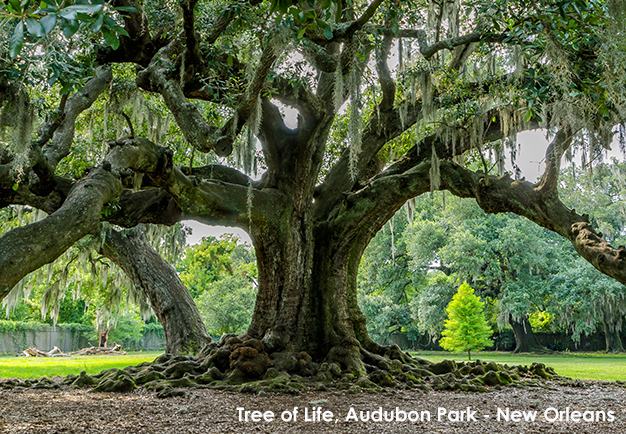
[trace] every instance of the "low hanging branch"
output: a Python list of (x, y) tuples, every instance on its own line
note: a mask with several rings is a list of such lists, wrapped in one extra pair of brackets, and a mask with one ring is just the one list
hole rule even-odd
[(484, 211), (488, 213), (513, 212), (563, 236), (569, 240), (580, 255), (600, 271), (622, 283), (626, 283), (626, 247), (620, 246), (616, 249), (602, 239), (602, 234), (596, 231), (590, 223), (588, 215), (580, 215), (566, 207), (560, 200), (556, 191), (542, 188), (536, 184), (522, 180), (516, 181), (507, 176), (499, 177), (491, 176), (488, 186), (483, 173), (474, 173), (453, 163), (447, 162), (442, 169), (442, 177), (446, 179), (444, 187), (454, 194), (461, 197), (473, 197)]

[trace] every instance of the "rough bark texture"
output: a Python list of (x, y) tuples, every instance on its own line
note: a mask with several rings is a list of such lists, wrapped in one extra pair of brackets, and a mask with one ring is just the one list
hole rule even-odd
[(174, 268), (158, 254), (147, 241), (142, 227), (139, 226), (131, 230), (120, 232), (111, 229), (107, 230), (103, 253), (124, 271), (137, 287), (141, 289), (148, 299), (152, 308), (163, 327), (167, 353), (176, 355), (181, 354), (195, 354), (212, 340), (208, 335), (197, 308), (188, 290), (178, 276)]
[(87, 83), (81, 91), (74, 94), (68, 99), (63, 112), (63, 119), (59, 127), (54, 132), (50, 142), (43, 149), (44, 154), (48, 163), (53, 170), (59, 162), (70, 153), (72, 142), (74, 138), (75, 125), (77, 117), (84, 111), (91, 106), (104, 90), (109, 87), (113, 77), (110, 66), (106, 65), (101, 67), (96, 70), (96, 76)]
[(549, 352), (544, 346), (538, 343), (527, 316), (523, 316), (522, 318), (516, 319), (512, 317), (509, 318), (509, 323), (513, 330), (515, 338), (516, 344), (514, 351), (514, 353), (542, 353)]

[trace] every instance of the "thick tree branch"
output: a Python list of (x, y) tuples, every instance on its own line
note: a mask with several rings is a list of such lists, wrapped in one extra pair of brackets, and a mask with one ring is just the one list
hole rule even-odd
[[(490, 176), (488, 182), (483, 172), (473, 172), (450, 161), (440, 161), (441, 181), (440, 189), (446, 189), (456, 196), (470, 198), (475, 198), (480, 207), (488, 213), (513, 212), (563, 236), (569, 240), (580, 255), (600, 271), (622, 283), (626, 283), (626, 249), (623, 245), (616, 249), (601, 238), (601, 234), (596, 232), (585, 215), (579, 215), (573, 210), (568, 209), (559, 199), (556, 190), (546, 189), (544, 184), (535, 184), (522, 180), (513, 180), (507, 175), (502, 177)], [(407, 199), (424, 193), (430, 190), (429, 162), (423, 162), (404, 172), (375, 179), (362, 189), (354, 193), (348, 193), (342, 206), (335, 211), (333, 223), (345, 228), (346, 234), (364, 227), (374, 233), (398, 210)], [(570, 140), (563, 133), (560, 139), (555, 139), (562, 144)]]
[(32, 170), (37, 177), (29, 176), (29, 188), (35, 193), (42, 196), (47, 196), (55, 187), (55, 177), (54, 170), (48, 162), (42, 150), (43, 146), (51, 140), (55, 132), (62, 124), (65, 118), (65, 109), (68, 98), (68, 94), (62, 94), (57, 112), (54, 121), (41, 125), (38, 132), (40, 137), (37, 142), (31, 143), (28, 159), (32, 165)]
[(201, 62), (198, 36), (195, 29), (195, 23), (194, 10), (198, 0), (181, 0), (180, 3), (183, 13), (183, 25), (186, 44), (185, 45), (187, 57), (186, 61), (194, 64)]
[(430, 187), (429, 175), (430, 167), (430, 162), (423, 162), (400, 174), (396, 174), (376, 179), (354, 193), (346, 192), (344, 200), (341, 205), (333, 210), (332, 217), (333, 224), (344, 231), (345, 235), (359, 233), (361, 237), (365, 237), (366, 244), (400, 208), (409, 199), (429, 191)]
[(8, 293), (24, 276), (46, 264), (52, 262), (76, 242), (84, 236), (98, 231), (100, 226), (100, 213), (104, 204), (116, 198), (122, 190), (119, 179), (105, 170), (99, 168), (93, 170), (86, 178), (78, 182), (72, 189), (61, 208), (41, 221), (9, 231), (0, 238), (0, 299), (4, 298)]
[(304, 39), (300, 46), (300, 51), (304, 57), (313, 67), (322, 72), (331, 73), (335, 71), (340, 57), (338, 54), (330, 54), (327, 50), (328, 46), (323, 47)]
[(96, 69), (96, 76), (89, 80), (82, 90), (68, 98), (63, 115), (63, 119), (61, 123), (54, 132), (51, 139), (43, 149), (44, 155), (53, 172), (59, 162), (69, 154), (74, 137), (75, 125), (77, 117), (84, 111), (90, 107), (100, 95), (103, 92), (108, 88), (112, 78), (111, 68), (108, 66), (103, 66)]
[(572, 135), (568, 128), (562, 128), (557, 133), (553, 140), (548, 147), (546, 151), (546, 168), (539, 183), (538, 188), (545, 191), (556, 191), (558, 184), (558, 177), (560, 170), (562, 157), (571, 144), (572, 140)]
[[(116, 140), (100, 167), (91, 170), (88, 176), (71, 187), (63, 201), (63, 194), (54, 193), (55, 200), (34, 195), (24, 188), (2, 190), (0, 205), (15, 203), (27, 204), (52, 212), (48, 217), (39, 222), (12, 230), (0, 237), (0, 299), (4, 297), (18, 281), (30, 272), (53, 261), (82, 237), (98, 231), (101, 219), (105, 218), (116, 224), (131, 226), (145, 222), (171, 224), (186, 216), (206, 222), (231, 225), (247, 229), (251, 222), (261, 226), (267, 216), (284, 206), (282, 196), (275, 191), (257, 190), (252, 184), (246, 185), (232, 184), (220, 181), (202, 181), (188, 177), (172, 165), (171, 150), (161, 148), (142, 138)], [(134, 193), (127, 191), (122, 194), (122, 184), (131, 184), (135, 172), (144, 173), (157, 185), (164, 189), (167, 193), (152, 190)], [(101, 217), (104, 204), (119, 198), (118, 205), (122, 209)]]
[(477, 32), (471, 33), (453, 38), (442, 40), (429, 45), (427, 41), (425, 30), (407, 30), (398, 31), (397, 37), (406, 38), (413, 38), (417, 39), (420, 49), (420, 53), (427, 59), (431, 58), (440, 51), (445, 49), (452, 51), (457, 47), (479, 42), (502, 42), (508, 36), (505, 34), (500, 34)]
[(152, 36), (150, 34), (148, 21), (139, 2), (134, 0), (112, 0), (112, 6), (117, 7), (131, 7), (135, 8), (135, 12), (122, 12), (121, 14), (124, 20), (124, 27), (130, 36), (120, 36), (120, 46), (115, 50), (108, 46), (101, 46), (96, 49), (96, 56), (100, 64), (131, 62), (147, 67), (158, 50), (169, 43), (171, 39), (162, 33)]
[(216, 127), (207, 124), (196, 106), (187, 100), (177, 79), (171, 75), (171, 57), (180, 50), (174, 40), (167, 46), (161, 49), (146, 69), (137, 75), (137, 86), (160, 92), (166, 104), (174, 116), (177, 123), (190, 145), (202, 152), (207, 152), (214, 150), (218, 156), (228, 156), (232, 151), (232, 144), (226, 142), (220, 143), (219, 134)]
[[(332, 218), (346, 214), (342, 219), (342, 225), (350, 220), (346, 234), (361, 227), (368, 228), (366, 233), (363, 228), (356, 231), (368, 241), (382, 226), (408, 199), (419, 195), (430, 190), (429, 172), (431, 167), (431, 155), (433, 147), (442, 161), (461, 154), (470, 149), (471, 143), (468, 131), (463, 131), (459, 138), (463, 144), (458, 143), (454, 148), (445, 142), (441, 134), (436, 133), (423, 139), (418, 146), (413, 147), (398, 161), (370, 180), (362, 187), (355, 183), (352, 191), (335, 189), (335, 194), (341, 193), (341, 197), (334, 199), (332, 206), (326, 204), (328, 215)], [(489, 119), (494, 119), (484, 133), (483, 138), (484, 142), (490, 142), (504, 138), (499, 112), (495, 110), (485, 115)], [(539, 127), (536, 119), (532, 119), (523, 128), (532, 129)], [(323, 203), (319, 198), (316, 202)]]
[[(254, 183), (244, 184), (230, 171), (229, 178), (236, 183), (225, 182), (218, 179), (204, 179), (194, 176), (187, 176), (188, 168), (180, 168), (173, 165), (171, 151), (142, 138), (131, 139), (123, 138), (112, 144), (112, 149), (104, 160), (103, 166), (110, 167), (111, 171), (119, 174), (128, 185), (132, 184), (133, 172), (144, 173), (151, 179), (152, 183), (169, 193), (178, 205), (170, 204), (172, 218), (181, 219), (188, 218), (195, 219), (212, 224), (224, 224), (247, 229), (251, 221), (263, 218), (274, 210), (281, 199), (277, 192), (256, 189)], [(229, 170), (224, 168), (216, 171), (222, 174), (226, 174)], [(206, 170), (200, 170), (198, 174), (206, 173)], [(159, 218), (166, 218), (167, 213)]]
[[(371, 161), (385, 144), (398, 136), (418, 120), (421, 112), (421, 104), (408, 106), (404, 125), (402, 125), (398, 108), (391, 110), (374, 110), (362, 134), (362, 148), (356, 164), (358, 175), (367, 169)], [(343, 198), (343, 193), (351, 190), (360, 177), (353, 180), (350, 175), (349, 166), (350, 162), (349, 149), (346, 149), (338, 161), (332, 168), (321, 185), (317, 189), (314, 215), (322, 220)]]
[(168, 193), (160, 189), (151, 189), (139, 191), (134, 191), (126, 189), (122, 193), (117, 204), (117, 209), (107, 216), (103, 217), (103, 220), (121, 227), (130, 228), (140, 224), (158, 224), (170, 226), (182, 220), (182, 213), (175, 199)]
[(29, 159), (32, 165), (32, 170), (37, 177), (29, 176), (29, 188), (36, 194), (43, 196), (47, 196), (55, 188), (56, 178), (53, 169), (48, 163), (40, 147), (36, 144), (31, 144), (30, 154)]
[(441, 166), (442, 186), (459, 197), (473, 197), (484, 211), (488, 213), (513, 212), (563, 236), (569, 240), (579, 254), (600, 271), (626, 285), (626, 248), (620, 246), (616, 249), (601, 238), (601, 234), (597, 233), (589, 222), (588, 216), (582, 216), (567, 208), (560, 200), (556, 191), (542, 188), (538, 185), (525, 181), (515, 181), (506, 176), (502, 177), (490, 177), (489, 182), (485, 182), (485, 174), (472, 172), (453, 163), (447, 162)]
[(324, 106), (324, 102), (316, 95), (312, 92), (309, 86), (301, 82), (291, 82), (287, 79), (281, 76), (276, 76), (273, 81), (274, 89), (276, 92), (273, 96), (282, 103), (296, 108), (309, 124), (319, 121), (325, 113)]
[(114, 7), (131, 7), (135, 9), (135, 11), (128, 11), (120, 12), (124, 21), (126, 31), (129, 35), (130, 39), (136, 42), (144, 38), (149, 36), (149, 31), (147, 19), (139, 2), (135, 0), (112, 0), (111, 5)]
[(53, 122), (47, 123), (41, 126), (39, 133), (40, 137), (36, 144), (40, 147), (43, 147), (52, 137), (54, 133), (61, 125), (65, 117), (65, 108), (68, 98), (69, 94), (62, 94), (58, 109)]
[(0, 181), (0, 209), (10, 205), (26, 205), (43, 211), (50, 215), (62, 206), (75, 182), (69, 179), (57, 176), (54, 183), (54, 189), (47, 196), (43, 196), (33, 193), (27, 185), (20, 184), (17, 190), (12, 189), (13, 184), (2, 184)]
[(449, 71), (457, 71), (461, 69), (461, 68), (469, 58), (470, 56), (475, 50), (477, 46), (477, 43), (469, 43), (471, 44), (462, 45), (458, 46), (453, 50), (452, 55), (448, 68)]
[(379, 50), (376, 57), (376, 67), (383, 96), (380, 104), (379, 105), (379, 110), (388, 110), (394, 106), (396, 87), (389, 70), (388, 63), (388, 58), (392, 42), (392, 38), (388, 36), (385, 36), (382, 45)]
[(178, 78), (172, 75), (173, 62), (172, 57), (181, 50), (177, 42), (175, 41), (160, 50), (148, 67), (137, 76), (137, 83), (139, 87), (159, 92), (163, 97), (166, 104), (174, 116), (178, 125), (188, 141), (193, 147), (203, 152), (215, 151), (218, 156), (225, 156), (230, 155), (235, 137), (241, 130), (250, 114), (256, 105), (257, 99), (266, 81), (266, 77), (278, 55), (280, 49), (271, 44), (264, 49), (254, 75), (246, 91), (235, 109), (235, 113), (222, 128), (207, 124), (196, 106), (187, 100)]
[(262, 90), (266, 83), (268, 74), (270, 73), (271, 68), (281, 52), (282, 48), (282, 44), (276, 45), (270, 42), (266, 47), (264, 47), (253, 77), (250, 82), (243, 96), (235, 109), (235, 115), (229, 119), (223, 129), (231, 132), (225, 137), (230, 140), (231, 146), (236, 136), (242, 129), (252, 112), (255, 108)]
[(203, 181), (219, 181), (246, 186), (253, 181), (246, 175), (238, 170), (231, 167), (215, 164), (204, 166), (191, 168), (187, 167), (181, 167), (181, 171), (187, 175), (191, 175)]
[(266, 98), (262, 98), (262, 108), (263, 114), (260, 126), (260, 139), (265, 157), (267, 166), (272, 176), (276, 171), (280, 171), (283, 157), (286, 153), (286, 149), (289, 143), (292, 143), (297, 133), (288, 129), (285, 125), (281, 114), (277, 106), (272, 103)]
[(363, 28), (372, 18), (375, 14), (377, 10), (384, 0), (373, 0), (368, 6), (364, 13), (357, 19), (348, 23), (343, 23), (332, 26), (331, 31), (333, 36), (329, 39), (324, 36), (321, 36), (316, 38), (312, 38), (315, 42), (321, 45), (326, 45), (333, 42), (341, 42), (350, 39), (355, 33)]
[[(442, 138), (443, 134), (436, 133), (424, 138), (420, 143), (407, 151), (404, 155), (374, 178), (383, 177), (402, 173), (422, 162), (430, 159), (432, 154), (432, 148), (434, 144), (438, 159), (450, 159), (455, 156), (460, 155), (471, 149), (472, 145), (470, 134), (466, 129), (458, 131), (456, 147), (449, 146)], [(483, 117), (493, 120), (488, 125), (483, 134), (483, 143), (493, 142), (505, 138), (504, 132), (502, 128), (502, 121), (499, 110), (492, 110)], [(519, 132), (540, 128), (540, 123), (538, 119), (533, 117), (522, 125), (518, 131)]]
[[(368, 177), (373, 176), (371, 169), (376, 162), (374, 160), (383, 146), (410, 128), (420, 119), (422, 106), (419, 101), (415, 104), (408, 104), (404, 107), (385, 110), (381, 107), (373, 112), (362, 134), (362, 149), (358, 156), (357, 166), (358, 174), (356, 180), (351, 179), (349, 171), (349, 149), (345, 150), (339, 160), (331, 169), (323, 182), (316, 190), (315, 217), (321, 219), (326, 218), (332, 208), (340, 205), (345, 192), (360, 188), (359, 182), (364, 182), (363, 177), (367, 171)], [(442, 131), (424, 139), (383, 172), (375, 178), (403, 173), (423, 161), (430, 160), (433, 144), (440, 159), (450, 158), (471, 149), (470, 132), (461, 127), (457, 134), (456, 144), (452, 146), (444, 140), (446, 134)], [(483, 141), (487, 143), (504, 138), (499, 110), (494, 109), (482, 116), (489, 121), (483, 135)], [(472, 85), (472, 93), (487, 93), (491, 91), (494, 80), (487, 82), (480, 82)], [(520, 127), (521, 131), (540, 127), (539, 119), (533, 118)], [(511, 76), (506, 74), (495, 81), (498, 83), (505, 83), (511, 81)], [(404, 113), (402, 119), (399, 112), (404, 108)], [(448, 105), (455, 101), (447, 101)]]
[[(100, 167), (91, 170), (88, 176), (72, 186), (61, 206), (44, 219), (36, 223), (11, 230), (0, 238), (0, 299), (5, 297), (15, 284), (27, 274), (56, 259), (77, 241), (84, 236), (98, 231), (100, 227), (101, 212), (105, 204), (118, 198), (122, 191), (122, 183), (120, 178), (126, 175), (128, 170), (142, 170), (160, 180), (160, 176), (166, 176), (171, 165), (171, 154), (142, 139), (136, 139), (133, 146), (122, 147), (116, 145), (109, 153)], [(18, 193), (14, 199), (20, 199)]]
[[(125, 189), (119, 197), (116, 207), (108, 214), (101, 216), (102, 220), (121, 227), (129, 228), (144, 223), (171, 225), (181, 220), (181, 211), (173, 197), (168, 193), (160, 189), (151, 188), (146, 190), (136, 191)], [(47, 196), (36, 195), (26, 186), (20, 185), (16, 191), (9, 185), (0, 187), (0, 209), (12, 205), (18, 205), (29, 206), (51, 214), (58, 210), (63, 204), (76, 182), (69, 179), (57, 176), (54, 183), (55, 187)]]

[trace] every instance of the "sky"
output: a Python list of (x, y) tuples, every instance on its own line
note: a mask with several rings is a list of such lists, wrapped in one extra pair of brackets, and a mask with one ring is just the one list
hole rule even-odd
[(181, 223), (185, 226), (192, 229), (192, 234), (187, 236), (186, 241), (187, 245), (194, 245), (200, 242), (203, 237), (208, 237), (210, 236), (218, 238), (223, 234), (227, 233), (236, 235), (245, 243), (252, 244), (251, 240), (246, 232), (239, 228), (220, 226), (210, 226), (196, 221), (186, 220)]

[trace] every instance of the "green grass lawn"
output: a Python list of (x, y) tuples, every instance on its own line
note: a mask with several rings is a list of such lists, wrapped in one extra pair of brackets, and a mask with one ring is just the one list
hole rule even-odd
[[(530, 365), (534, 362), (540, 362), (553, 367), (559, 375), (577, 379), (602, 380), (626, 380), (626, 355), (622, 354), (590, 353), (575, 353), (548, 355), (503, 353), (495, 352), (483, 352), (472, 355), (472, 360), (478, 359), (486, 361), (494, 361), (501, 364), (516, 365)], [(435, 362), (447, 359), (452, 359), (456, 361), (467, 361), (467, 355), (442, 352), (415, 352), (410, 354)]]
[[(477, 359), (511, 365), (529, 365), (535, 362), (540, 362), (553, 367), (559, 375), (579, 379), (604, 380), (626, 380), (626, 355), (612, 355), (601, 353), (578, 353), (551, 355), (518, 354), (491, 352), (483, 352), (476, 354), (472, 354), (472, 360)], [(74, 356), (70, 358), (29, 358), (9, 356), (0, 358), (0, 378), (35, 378), (45, 376), (76, 374), (83, 370), (90, 374), (94, 374), (106, 369), (117, 368), (123, 368), (130, 365), (135, 365), (145, 361), (152, 361), (162, 353), (159, 352), (129, 353), (123, 356)], [(465, 355), (442, 352), (419, 352), (411, 354), (435, 362), (447, 359), (462, 361), (468, 360)]]
[(123, 368), (130, 365), (135, 365), (147, 361), (151, 361), (163, 353), (159, 352), (138, 352), (125, 355), (76, 356), (52, 358), (18, 357), (10, 356), (4, 357), (0, 357), (0, 378), (35, 378), (45, 376), (65, 376), (71, 374), (77, 374), (84, 370), (89, 374), (93, 374), (98, 373), (103, 370), (114, 368)]

